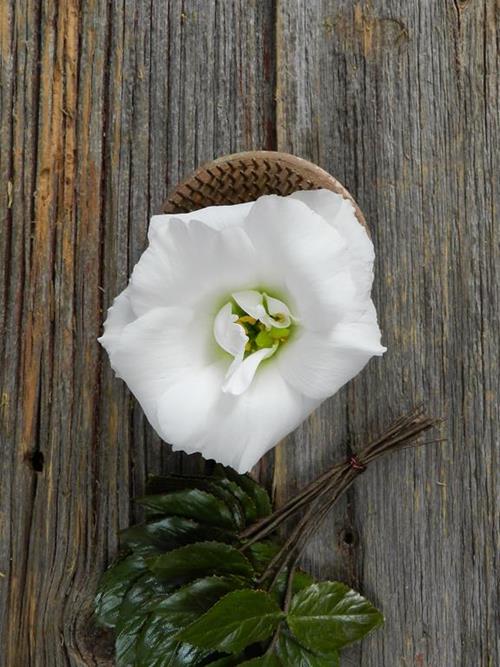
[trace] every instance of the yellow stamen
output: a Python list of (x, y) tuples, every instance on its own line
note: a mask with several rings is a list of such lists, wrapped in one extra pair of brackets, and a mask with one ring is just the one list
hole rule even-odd
[(237, 323), (242, 324), (247, 323), (251, 325), (253, 325), (256, 323), (256, 319), (248, 315), (245, 315), (240, 317), (237, 321)]

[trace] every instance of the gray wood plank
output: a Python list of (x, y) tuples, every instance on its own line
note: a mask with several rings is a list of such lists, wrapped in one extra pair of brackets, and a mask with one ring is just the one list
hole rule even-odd
[[(307, 3), (279, 0), (277, 23), (277, 146), (317, 162), (348, 186), (366, 215), (377, 250), (375, 298), (388, 351), (384, 359), (372, 361), (359, 377), (325, 405), (279, 452), (276, 485), (284, 496), (330, 459), (342, 457), (347, 442), (356, 443), (364, 432), (372, 433), (408, 404), (424, 400), (431, 413), (447, 417), (445, 446), (401, 454), (378, 464), (356, 483), (345, 504), (336, 510), (309, 551), (306, 561), (316, 572), (331, 573), (358, 585), (384, 609), (387, 626), (344, 657), (343, 665), (406, 666), (499, 665), (500, 659), (495, 617), (498, 606), (498, 514), (499, 320), (498, 157), (500, 153), (498, 103), (498, 7), (495, 2), (403, 2), (388, 0), (358, 3), (336, 0)], [(340, 537), (344, 526), (354, 537), (353, 545), (345, 545)]]
[(387, 627), (346, 656), (345, 665), (492, 666), (500, 662), (495, 626), (498, 516), (494, 470), (498, 468), (498, 192), (498, 28), (496, 3), (381, 0), (356, 4), (341, 0), (257, 2), (234, 1), (166, 0), (137, 3), (6, 1), (0, 4), (0, 254), (2, 265), (1, 313), (0, 484), (0, 665), (105, 665), (107, 646), (88, 630), (91, 596), (99, 573), (116, 549), (116, 532), (135, 517), (129, 497), (141, 492), (147, 473), (201, 467), (200, 458), (175, 455), (155, 436), (123, 385), (115, 380), (96, 343), (105, 308), (120, 289), (143, 248), (149, 215), (159, 210), (168, 190), (200, 162), (237, 150), (275, 147), (274, 98), (275, 68), (278, 147), (316, 161), (345, 183), (365, 211), (377, 248), (376, 300), (389, 352), (329, 402), (257, 469), (265, 480), (276, 457), (274, 484), (278, 501), (345, 454), (348, 448), (415, 400), (426, 400), (432, 413), (447, 415), (446, 446), (389, 459), (364, 475), (308, 551), (307, 565), (323, 576), (337, 576), (361, 588), (381, 605), (387, 617)]
[(87, 626), (96, 580), (116, 550), (117, 531), (132, 521), (131, 496), (142, 491), (147, 473), (201, 466), (201, 459), (184, 459), (159, 442), (122, 383), (115, 379), (96, 341), (106, 308), (125, 285), (130, 271), (144, 247), (149, 215), (160, 210), (169, 188), (200, 162), (228, 152), (274, 146), (273, 11), (268, 3), (184, 1), (125, 3), (101, 1), (25, 2), (3, 2), (0, 9), (1, 115), (0, 249), (3, 269), (0, 293), (2, 344), (0, 569), (1, 637), (0, 664), (10, 667), (106, 664), (107, 647)]

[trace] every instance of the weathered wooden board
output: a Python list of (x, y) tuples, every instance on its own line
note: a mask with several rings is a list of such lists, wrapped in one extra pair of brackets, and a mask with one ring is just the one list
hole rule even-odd
[[(378, 667), (395, 665), (444, 667), (500, 664), (497, 616), (498, 515), (499, 319), (499, 227), (498, 5), (492, 1), (448, 2), (384, 0), (361, 3), (339, 0), (305, 3), (278, 1), (277, 30), (277, 147), (312, 159), (339, 178), (356, 197), (372, 230), (377, 250), (375, 298), (388, 351), (327, 404), (292, 438), (295, 442), (279, 453), (280, 494), (297, 485), (318, 466), (339, 454), (347, 441), (355, 443), (365, 430), (372, 432), (408, 403), (424, 400), (432, 413), (447, 417), (445, 446), (400, 455), (379, 464), (356, 484), (342, 513), (338, 511), (308, 553), (314, 570), (344, 575), (378, 601), (386, 616), (386, 627), (350, 654), (351, 664)], [(344, 526), (355, 537), (350, 547), (338, 541)]]
[(157, 440), (121, 382), (116, 381), (97, 344), (104, 310), (125, 283), (144, 246), (149, 214), (160, 211), (168, 190), (199, 163), (219, 154), (274, 145), (273, 12), (267, 3), (227, 2), (193, 2), (23, 1), (7, 0), (0, 3), (1, 111), (0, 251), (4, 286), (0, 292), (2, 327), (2, 422), (0, 548), (1, 665), (13, 667), (97, 664), (100, 649), (86, 633), (93, 587), (108, 558), (116, 551), (117, 530), (132, 520), (130, 497), (143, 488), (146, 473), (182, 467), (182, 461)]
[(96, 342), (104, 312), (144, 248), (148, 217), (159, 210), (168, 190), (199, 163), (225, 153), (261, 148), (289, 151), (317, 162), (337, 177), (355, 194), (371, 226), (378, 252), (375, 296), (389, 352), (326, 404), (258, 469), (267, 480), (275, 459), (274, 487), (280, 500), (412, 402), (426, 400), (432, 412), (447, 416), (447, 445), (383, 461), (365, 475), (329, 520), (306, 557), (312, 570), (356, 584), (378, 602), (387, 616), (386, 628), (346, 655), (345, 665), (444, 667), (500, 664), (500, 652), (495, 631), (496, 567), (498, 563), (495, 466), (498, 462), (499, 316), (498, 160), (499, 150), (498, 6), (494, 0), (447, 1), (249, 0), (153, 0), (137, 2), (4, 0), (0, 5), (0, 212), (1, 312), (0, 664), (9, 667), (105, 664), (105, 646), (88, 631), (88, 619), (95, 580), (116, 548), (116, 532), (134, 517), (129, 498), (142, 490), (146, 474), (203, 465), (200, 459), (172, 455), (153, 433), (122, 383), (114, 378)]

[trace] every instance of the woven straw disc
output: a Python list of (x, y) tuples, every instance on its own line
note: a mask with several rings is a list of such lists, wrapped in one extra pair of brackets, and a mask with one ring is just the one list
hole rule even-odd
[(270, 151), (252, 151), (225, 156), (203, 165), (176, 187), (167, 200), (164, 206), (164, 213), (175, 213), (188, 212), (209, 206), (241, 203), (255, 200), (263, 194), (271, 194), (288, 195), (296, 191), (324, 188), (329, 189), (351, 200), (354, 205), (358, 221), (366, 227), (364, 216), (352, 196), (335, 178), (319, 167), (305, 160), (289, 154)]

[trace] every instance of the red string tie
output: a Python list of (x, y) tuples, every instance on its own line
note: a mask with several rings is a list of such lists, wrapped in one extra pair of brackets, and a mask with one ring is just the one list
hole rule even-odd
[(357, 471), (362, 471), (366, 470), (366, 465), (365, 465), (359, 460), (357, 456), (353, 455), (349, 460), (349, 463), (352, 468)]

